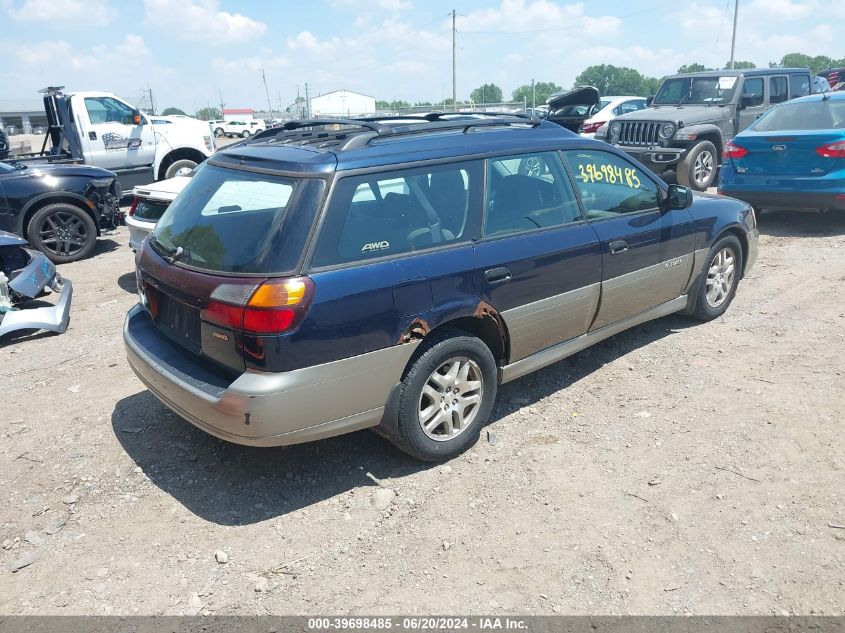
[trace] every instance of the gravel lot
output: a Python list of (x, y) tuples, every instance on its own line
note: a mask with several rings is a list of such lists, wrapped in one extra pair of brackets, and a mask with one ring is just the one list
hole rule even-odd
[(410, 461), (373, 433), (361, 432), (317, 443), (277, 449), (246, 448), (217, 441), (172, 414), (145, 390), (126, 365), (120, 333), (124, 314), (135, 303), (133, 261), (124, 228), (99, 241), (96, 257), (60, 268), (76, 284), (71, 326), (64, 335), (39, 334), (0, 342), (4, 417), (0, 455), (0, 614), (285, 614), (289, 613), (842, 614), (845, 609), (845, 522), (842, 415), (845, 410), (845, 215), (786, 213), (763, 214), (760, 258), (725, 317), (704, 325), (673, 316), (628, 331), (561, 363), (502, 388), (492, 423), (473, 450), (444, 466)]

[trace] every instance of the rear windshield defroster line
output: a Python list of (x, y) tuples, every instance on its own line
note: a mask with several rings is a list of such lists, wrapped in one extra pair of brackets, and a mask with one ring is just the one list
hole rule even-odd
[(167, 209), (156, 226), (151, 243), (159, 253), (169, 258), (180, 247), (179, 263), (195, 269), (234, 274), (285, 274), (294, 272), (299, 261), (325, 187), (324, 180), (317, 178), (291, 178), (208, 165), (197, 173), (183, 191)]

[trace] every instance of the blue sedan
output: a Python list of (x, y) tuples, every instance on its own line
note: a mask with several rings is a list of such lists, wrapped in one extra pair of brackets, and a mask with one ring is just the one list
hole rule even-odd
[(845, 209), (845, 92), (810, 95), (789, 101), (770, 110), (748, 128), (724, 146), (719, 192), (748, 202), (758, 210), (766, 208), (813, 209)]

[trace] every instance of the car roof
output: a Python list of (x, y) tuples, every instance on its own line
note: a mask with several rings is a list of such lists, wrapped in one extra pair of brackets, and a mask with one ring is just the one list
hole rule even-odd
[(833, 92), (835, 91), (829, 91), (824, 93), (816, 93), (795, 98), (791, 100), (784, 102), (784, 104), (792, 104), (800, 102), (806, 102), (826, 100), (830, 99), (835, 100), (845, 100), (845, 92), (841, 91)]
[(418, 131), (410, 125), (397, 126), (396, 135), (375, 136), (364, 142), (348, 143), (348, 147), (337, 143), (327, 142), (323, 145), (311, 142), (296, 145), (277, 141), (270, 135), (233, 145), (219, 151), (209, 160), (210, 164), (299, 175), (398, 165), (420, 161), (559, 149), (564, 144), (578, 146), (597, 144), (598, 142), (583, 138), (551, 122), (537, 120), (533, 124), (524, 119), (522, 125), (514, 125), (512, 121), (497, 125), (487, 120), (482, 128), (478, 120), (445, 120), (442, 126), (426, 126), (425, 130)]
[(704, 77), (713, 76), (759, 76), (783, 74), (798, 73), (805, 73), (809, 74), (809, 68), (804, 68), (785, 67), (781, 68), (767, 68), (745, 69), (733, 69), (713, 70), (688, 73), (681, 73), (665, 77), (669, 79), (681, 77), (698, 76)]

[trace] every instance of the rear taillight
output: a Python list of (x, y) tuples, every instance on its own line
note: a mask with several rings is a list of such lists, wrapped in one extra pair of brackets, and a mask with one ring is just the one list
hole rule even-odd
[(134, 216), (136, 212), (137, 207), (139, 203), (139, 198), (134, 196), (128, 213), (129, 216)]
[(601, 126), (605, 124), (605, 121), (601, 121), (597, 122), (586, 122), (581, 125), (578, 132), (585, 133), (595, 133)]
[(313, 282), (308, 276), (284, 279), (274, 279), (264, 282), (252, 291), (245, 303), (238, 300), (238, 296), (245, 286), (222, 286), (217, 289), (201, 314), (202, 320), (228, 328), (256, 334), (281, 334), (292, 330), (300, 325), (306, 314), (312, 300), (315, 287)]
[(738, 159), (746, 156), (749, 152), (747, 149), (732, 142), (733, 141), (728, 141), (724, 146), (723, 154), (723, 158), (734, 158)]
[(845, 158), (845, 141), (828, 144), (817, 148), (816, 152), (823, 157), (832, 158)]

